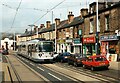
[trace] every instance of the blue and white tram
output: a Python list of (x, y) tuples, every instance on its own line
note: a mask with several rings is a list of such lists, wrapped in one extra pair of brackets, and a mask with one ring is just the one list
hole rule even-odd
[(53, 60), (54, 49), (54, 45), (53, 41), (48, 41), (39, 39), (35, 39), (33, 40), (28, 41), (24, 42), (21, 42), (18, 47), (18, 54), (19, 54), (30, 59), (34, 61), (40, 62), (44, 62), (48, 61), (52, 62)]

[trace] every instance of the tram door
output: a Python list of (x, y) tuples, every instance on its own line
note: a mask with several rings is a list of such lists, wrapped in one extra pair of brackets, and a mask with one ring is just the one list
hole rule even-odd
[(30, 45), (28, 45), (28, 56), (31, 57), (32, 55), (32, 46)]

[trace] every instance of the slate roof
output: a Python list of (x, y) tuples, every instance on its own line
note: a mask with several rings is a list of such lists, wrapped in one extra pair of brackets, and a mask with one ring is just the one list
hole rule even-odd
[(68, 25), (68, 20), (63, 20), (63, 22), (62, 20), (58, 26), (57, 24), (57, 29), (65, 28), (63, 27), (67, 25)]
[(55, 30), (55, 24), (53, 24), (48, 28), (43, 28), (39, 31), (39, 35), (41, 33), (52, 31)]
[(70, 24), (66, 24), (64, 27), (64, 28), (68, 28), (72, 26), (74, 26), (80, 24), (84, 22), (84, 19), (79, 17), (79, 15), (77, 18), (76, 16)]

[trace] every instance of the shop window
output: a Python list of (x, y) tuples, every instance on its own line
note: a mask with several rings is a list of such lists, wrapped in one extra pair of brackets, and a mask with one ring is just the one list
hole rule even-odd
[(105, 31), (108, 31), (109, 29), (109, 15), (106, 15), (105, 18)]
[(98, 17), (98, 28), (97, 32), (100, 32), (100, 17)]
[(74, 50), (74, 46), (71, 46), (71, 52), (72, 54)]
[(112, 49), (109, 49), (109, 53), (112, 54), (116, 54), (116, 50), (114, 48), (110, 48)]
[(90, 33), (93, 33), (94, 27), (94, 22), (92, 18), (90, 21)]
[(94, 60), (92, 58), (88, 58), (88, 61), (91, 62)]

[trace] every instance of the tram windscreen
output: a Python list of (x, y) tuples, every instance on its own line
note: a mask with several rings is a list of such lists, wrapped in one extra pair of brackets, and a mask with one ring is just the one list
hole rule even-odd
[(43, 42), (43, 43), (39, 45), (39, 51), (42, 52), (53, 52), (54, 51), (54, 47), (53, 42)]

